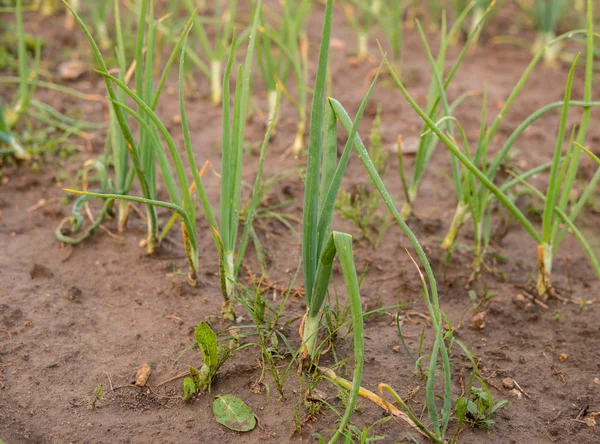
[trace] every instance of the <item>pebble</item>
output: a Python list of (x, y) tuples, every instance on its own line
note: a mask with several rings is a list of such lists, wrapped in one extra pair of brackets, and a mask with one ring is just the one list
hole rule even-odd
[(514, 380), (511, 378), (504, 378), (502, 381), (502, 385), (505, 389), (512, 390), (514, 387)]

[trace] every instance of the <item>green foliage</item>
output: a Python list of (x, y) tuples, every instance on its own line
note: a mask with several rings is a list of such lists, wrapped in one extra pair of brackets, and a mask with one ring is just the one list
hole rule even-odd
[(91, 403), (91, 408), (94, 409), (96, 408), (97, 403), (99, 400), (103, 392), (103, 388), (102, 385), (99, 385), (99, 386), (95, 392)]
[(495, 412), (509, 404), (508, 400), (502, 400), (494, 404), (489, 390), (475, 387), (471, 387), (471, 393), (466, 396), (458, 397), (454, 410), (460, 425), (460, 423), (465, 422), (475, 427), (486, 429), (490, 429), (495, 422), (492, 418)]
[(489, 292), (487, 284), (484, 284), (484, 287), (481, 296), (478, 296), (474, 290), (469, 290), (468, 292), (469, 298), (473, 304), (475, 309), (479, 307), (488, 302), (497, 296), (497, 293), (493, 292)]
[(231, 355), (230, 347), (217, 345), (217, 341), (216, 334), (206, 322), (200, 322), (195, 329), (195, 334), (196, 342), (204, 360), (202, 367), (198, 371), (195, 367), (190, 367), (190, 377), (184, 379), (183, 388), (184, 393), (183, 400), (189, 400), (201, 390), (210, 392), (211, 385), (218, 371)]

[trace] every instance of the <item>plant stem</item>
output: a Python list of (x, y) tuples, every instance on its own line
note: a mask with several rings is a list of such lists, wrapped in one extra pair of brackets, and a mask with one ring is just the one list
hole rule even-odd
[(454, 244), (455, 240), (460, 229), (463, 225), (469, 218), (471, 214), (468, 203), (463, 202), (459, 202), (457, 205), (451, 225), (448, 232), (445, 237), (441, 245), (444, 250), (450, 250)]
[(121, 235), (124, 231), (129, 213), (130, 205), (127, 201), (119, 200), (117, 206), (118, 231)]
[(474, 233), (475, 243), (474, 248), (473, 271), (473, 275), (478, 276), (480, 272), (481, 266), (483, 260), (484, 252), (482, 246), (483, 221), (477, 221), (474, 225)]
[(360, 60), (365, 60), (368, 56), (368, 34), (364, 32), (359, 32), (358, 37), (358, 47), (357, 58)]
[(233, 252), (226, 252), (224, 260), (225, 276), (226, 294), (226, 300), (230, 299), (233, 294), (235, 286), (234, 261), (234, 256)]
[(552, 293), (551, 282), (551, 277), (553, 249), (551, 244), (544, 243), (538, 246), (538, 252), (539, 270), (537, 284), (538, 295), (545, 299)]
[(561, 45), (557, 45), (547, 46), (550, 42), (556, 38), (555, 31), (540, 31), (537, 37), (533, 47), (535, 53), (544, 48), (547, 47), (543, 57), (544, 63), (548, 66), (554, 66), (556, 62), (561, 49)]
[(304, 324), (302, 335), (303, 349), (302, 353), (303, 357), (303, 362), (312, 363), (312, 357), (314, 356), (316, 344), (318, 336), (319, 324), (319, 314), (312, 316), (307, 312)]
[(277, 89), (267, 91), (267, 95), (268, 111), (267, 126), (277, 117), (277, 108), (276, 106), (278, 98), (278, 93)]
[(158, 244), (157, 231), (158, 223), (157, 225), (156, 211), (154, 207), (148, 204), (146, 214), (147, 212), (148, 223), (147, 227), (148, 231), (146, 242), (146, 251), (149, 256), (154, 253)]
[(418, 189), (418, 184), (411, 184), (408, 189), (407, 194), (407, 199), (402, 208), (400, 213), (401, 217), (405, 220), (409, 218), (412, 214), (413, 210), (413, 203), (416, 198), (417, 193)]
[(221, 103), (222, 95), (222, 85), (221, 87), (222, 79), (222, 75), (221, 73), (222, 69), (222, 65), (220, 60), (211, 60), (210, 66), (211, 98), (212, 103), (216, 106)]
[(295, 156), (299, 154), (304, 150), (305, 144), (304, 139), (306, 126), (305, 117), (301, 117), (299, 121), (297, 127), (296, 135), (292, 147), (292, 152)]

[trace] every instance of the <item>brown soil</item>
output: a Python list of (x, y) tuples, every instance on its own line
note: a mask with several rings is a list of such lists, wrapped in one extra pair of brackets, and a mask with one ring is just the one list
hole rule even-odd
[[(65, 161), (50, 159), (37, 174), (26, 165), (2, 169), (6, 182), (0, 188), (0, 437), (8, 443), (75, 442), (257, 442), (313, 441), (315, 431), (329, 435), (338, 417), (327, 407), (311, 417), (305, 408), (303, 395), (309, 381), (292, 369), (285, 385), (285, 399), (281, 401), (266, 369), (270, 393), (255, 384), (261, 375), (260, 351), (253, 346), (237, 353), (226, 363), (212, 391), (187, 404), (181, 401), (181, 379), (162, 385), (158, 384), (202, 362), (198, 351), (190, 351), (174, 364), (175, 359), (193, 342), (193, 326), (208, 318), (215, 328), (222, 329), (216, 253), (204, 218), (199, 220), (201, 271), (198, 288), (188, 288), (185, 278), (186, 264), (180, 237), (174, 232), (156, 255), (148, 258), (137, 244), (144, 236), (144, 222), (133, 215), (123, 236), (117, 239), (100, 230), (82, 244), (72, 247), (59, 244), (53, 233), (60, 220), (70, 213), (70, 205), (59, 203), (65, 185), (79, 186), (75, 175), (84, 160), (101, 154), (105, 133), (94, 134), (91, 154), (82, 142), (80, 154)], [(496, 261), (473, 287), (481, 294), (484, 284), (499, 295), (484, 307), (487, 317), (483, 331), (467, 328), (473, 312), (465, 287), (470, 273), (471, 253), (468, 248), (457, 248), (450, 264), (444, 268), (439, 244), (448, 227), (455, 203), (449, 180), (449, 156), (440, 146), (427, 172), (410, 226), (426, 248), (438, 276), (442, 307), (460, 338), (477, 358), (495, 400), (510, 399), (510, 405), (497, 413), (491, 433), (466, 427), (459, 442), (561, 442), (599, 442), (599, 430), (574, 420), (581, 408), (600, 411), (600, 327), (598, 306), (549, 300), (546, 307), (515, 303), (514, 298), (533, 282), (536, 271), (536, 245), (514, 221), (500, 228), (492, 252), (506, 259)], [(397, 226), (390, 227), (378, 249), (355, 241), (357, 269), (370, 265), (360, 292), (367, 308), (413, 302), (407, 309), (425, 313), (418, 276), (404, 249), (411, 245)], [(467, 58), (449, 92), (452, 98), (468, 90), (481, 91), (487, 83), (490, 120), (531, 59), (526, 51), (507, 46), (494, 46), (485, 42)], [(394, 309), (366, 321), (366, 361), (363, 386), (375, 391), (379, 382), (391, 384), (403, 397), (422, 384), (400, 344), (393, 320)], [(285, 104), (278, 131), (269, 147), (265, 178), (280, 177), (267, 196), (270, 204), (291, 200), (282, 210), (299, 220), (302, 208), (302, 182), (298, 170), (305, 161), (282, 156), (295, 135), (295, 113)], [(367, 88), (373, 64), (348, 65), (355, 39), (337, 9), (333, 37), (346, 45), (332, 51), (333, 94), (354, 114)], [(378, 105), (382, 107), (384, 144), (391, 147), (399, 133), (406, 138), (419, 136), (420, 120), (384, 77), (371, 98), (360, 132), (366, 138)], [(600, 286), (583, 252), (573, 237), (566, 237), (554, 264), (554, 282), (565, 301), (597, 298)], [(539, 67), (504, 121), (496, 147), (527, 115), (542, 105), (562, 98), (567, 69)], [(275, 220), (260, 220), (257, 228), (269, 256), (268, 279), (282, 288), (288, 285), (300, 262), (300, 245), (292, 234)], [(201, 95), (187, 104), (197, 159), (219, 165), (220, 113)], [(232, 393), (244, 399), (256, 412), (260, 427), (243, 437), (215, 423), (211, 411), (213, 395)], [(64, 48), (88, 58), (82, 36), (64, 38), (62, 17), (44, 20), (27, 14), (27, 26), (47, 37), (43, 66), (53, 73)], [(537, 122), (517, 143), (518, 160), (533, 166), (551, 159), (558, 117), (555, 113)], [(424, 104), (430, 73), (417, 33), (408, 31), (405, 40), (404, 67), (412, 95)], [(80, 106), (88, 118), (100, 118), (104, 108), (92, 102), (83, 104), (40, 89), (39, 98), (62, 110)], [(472, 97), (456, 113), (470, 135), (477, 135), (481, 100)], [(383, 442), (409, 442), (404, 424), (389, 421), (376, 426), (373, 433), (386, 437)], [(384, 417), (383, 412), (363, 399), (351, 421), (361, 428)], [(597, 231), (600, 215), (588, 209), (578, 222), (597, 252), (600, 247)], [(452, 355), (454, 391), (459, 394), (461, 374), (467, 375), (470, 366), (456, 346)], [(424, 320), (413, 314), (404, 328), (409, 346), (416, 349)], [(151, 388), (128, 388), (141, 363), (152, 365)], [(316, 59), (323, 7), (317, 6), (310, 27), (312, 61)], [(68, 86), (104, 95), (99, 78), (90, 73)], [(386, 186), (402, 202), (395, 156), (390, 156)], [(352, 158), (344, 187), (369, 181), (359, 162)], [(255, 114), (248, 123), (247, 138), (254, 143), (262, 140), (264, 119)], [(286, 304), (284, 322), (304, 314), (303, 298), (292, 296)], [(166, 95), (159, 110), (168, 123), (178, 111), (176, 94)], [(336, 352), (339, 359), (352, 358), (352, 336), (337, 341)], [(520, 398), (501, 387), (503, 377), (515, 379), (527, 395)], [(323, 380), (319, 386), (338, 409), (343, 408), (332, 385)], [(283, 330), (294, 347), (299, 346), (298, 319)], [(336, 218), (335, 228), (353, 233), (360, 241), (360, 231), (349, 222)], [(257, 156), (247, 156), (246, 181), (254, 180)], [(247, 265), (258, 275), (260, 269), (252, 247), (247, 254)], [(255, 104), (264, 109), (266, 99), (257, 77)], [(211, 199), (218, 199), (218, 178), (207, 179)], [(105, 388), (95, 410), (91, 408), (92, 395), (101, 384)], [(582, 97), (583, 72), (578, 72), (573, 96)], [(463, 245), (472, 245), (468, 223), (458, 240)], [(598, 142), (600, 130), (593, 124), (589, 142)], [(422, 386), (412, 405), (420, 412), (422, 404)], [(58, 178), (65, 170), (71, 179), (65, 183)], [(105, 228), (115, 232), (114, 221), (105, 221)], [(41, 198), (50, 204), (32, 210)], [(241, 324), (252, 324), (250, 317), (243, 313)], [(336, 269), (337, 288), (342, 288), (340, 272)], [(502, 218), (498, 213), (493, 224), (500, 227)], [(200, 91), (206, 91), (206, 81), (199, 80)], [(171, 125), (174, 134), (182, 141), (176, 125)], [(534, 201), (521, 200), (524, 209)], [(276, 290), (268, 298), (282, 297)], [(330, 366), (330, 354), (323, 361)]]

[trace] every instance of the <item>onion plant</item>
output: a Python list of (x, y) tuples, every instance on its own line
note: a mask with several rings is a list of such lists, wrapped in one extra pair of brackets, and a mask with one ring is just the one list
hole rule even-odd
[[(107, 144), (111, 148), (105, 155), (102, 167), (97, 169), (101, 176), (108, 170), (109, 163), (113, 164), (115, 171), (115, 182), (103, 180), (104, 186), (100, 192), (124, 195), (130, 192), (134, 176), (137, 176), (144, 199), (151, 201), (156, 200), (156, 164), (157, 158), (164, 175), (168, 165), (167, 158), (155, 149), (159, 129), (152, 125), (151, 113), (143, 112), (147, 107), (153, 112), (159, 102), (168, 74), (185, 35), (192, 26), (193, 14), (180, 37), (164, 69), (156, 88), (154, 86), (154, 52), (157, 23), (153, 18), (153, 0), (141, 0), (135, 53), (133, 59), (135, 66), (134, 72), (135, 96), (139, 99), (137, 115), (142, 116), (143, 120), (138, 129), (138, 141), (134, 140), (133, 132), (128, 122), (127, 114), (131, 114), (125, 106), (129, 89), (125, 85), (127, 65), (125, 57), (125, 49), (119, 11), (119, 2), (115, 0), (116, 53), (119, 72), (118, 77), (114, 77), (118, 82), (111, 82), (112, 76), (106, 76), (108, 68), (100, 50), (86, 25), (70, 5), (65, 3), (73, 15), (89, 41), (101, 73), (105, 78), (106, 87), (111, 105), (110, 110), (111, 122)], [(158, 244), (158, 222), (155, 206), (146, 203), (148, 233), (145, 241), (146, 251), (150, 254), (154, 252)], [(90, 234), (95, 222), (81, 238), (69, 237), (62, 234), (62, 225), (69, 220), (72, 224), (71, 231), (76, 233), (81, 227), (81, 220), (77, 212), (79, 201), (75, 204), (73, 217), (65, 219), (57, 230), (57, 236), (63, 242), (78, 243)], [(124, 226), (128, 212), (127, 203), (120, 202), (118, 208), (118, 222), (121, 231)], [(104, 212), (100, 212), (98, 219), (104, 217)]]
[(7, 108), (4, 107), (0, 101), (0, 145), (6, 145), (6, 148), (0, 148), (0, 155), (13, 154), (17, 159), (27, 160), (31, 158), (30, 154), (23, 148), (14, 132), (15, 127), (27, 112), (31, 104), (35, 88), (33, 81), (37, 75), (40, 57), (40, 45), (36, 40), (35, 54), (36, 52), (34, 67), (31, 71), (28, 65), (22, 9), (22, 0), (16, 0), (16, 24), (19, 78), (19, 84), (14, 104)]
[[(112, 44), (109, 34), (107, 25), (111, 5), (109, 1), (101, 1), (97, 2), (85, 2), (85, 6), (87, 6), (87, 11), (93, 24), (97, 41), (101, 50), (108, 50)], [(71, 7), (81, 16), (82, 15), (81, 8), (83, 5), (81, 0), (71, 0), (70, 3)], [(75, 23), (74, 16), (67, 10), (66, 24), (65, 25), (68, 30), (73, 29)]]
[[(358, 284), (351, 254), (351, 238), (347, 235), (335, 232), (331, 234), (334, 203), (353, 148), (388, 209), (409, 239), (415, 249), (427, 276), (427, 284), (423, 276), (424, 289), (423, 295), (430, 314), (435, 337), (431, 354), (426, 388), (427, 400), (427, 410), (432, 422), (430, 436), (437, 442), (444, 442), (451, 414), (452, 400), (449, 357), (436, 283), (431, 266), (422, 247), (395, 207), (394, 201), (386, 189), (358, 133), (358, 127), (368, 100), (378, 79), (378, 73), (374, 78), (353, 122), (341, 104), (333, 98), (325, 100), (327, 64), (333, 7), (333, 0), (327, 0), (324, 24), (313, 100), (304, 198), (302, 254), (307, 311), (302, 327), (303, 345), (303, 363), (312, 364), (317, 358), (316, 340), (319, 327), (319, 312), (324, 301), (332, 270), (333, 260), (336, 254), (340, 257), (347, 292), (351, 302), (354, 326), (356, 363), (354, 377), (346, 412), (338, 429), (331, 442), (338, 440), (350, 416), (359, 391), (364, 350)], [(439, 412), (435, 392), (435, 379), (439, 361), (443, 370), (443, 401)], [(349, 136), (339, 161), (337, 157), (337, 126), (338, 122)]]
[[(306, 27), (312, 4), (311, 0), (302, 0), (298, 2), (284, 0), (281, 5), (282, 11), (280, 16), (275, 16), (272, 26), (264, 18), (259, 29), (262, 35), (259, 39), (257, 47), (257, 57), (264, 85), (267, 93), (268, 111), (268, 120), (271, 120), (274, 109), (274, 101), (277, 94), (277, 85), (283, 86), (284, 92), (296, 109), (298, 116), (296, 135), (292, 147), (292, 153), (297, 154), (304, 150), (304, 141), (306, 126), (308, 70), (308, 42)], [(296, 95), (290, 94), (285, 86), (290, 75), (293, 75)]]
[[(193, 152), (184, 100), (184, 67), (187, 35), (195, 18), (191, 17), (182, 42), (179, 69), (179, 97), (185, 153), (193, 176), (193, 183), (188, 182), (183, 162), (173, 138), (153, 109), (138, 92), (131, 89), (119, 79), (105, 71), (99, 71), (111, 85), (115, 85), (137, 104), (140, 111), (136, 111), (115, 96), (110, 98), (115, 110), (131, 115), (146, 132), (155, 148), (154, 152), (170, 198), (170, 202), (147, 198), (107, 193), (97, 193), (81, 191), (75, 193), (107, 199), (121, 199), (169, 209), (179, 214), (182, 224), (182, 232), (189, 265), (188, 281), (195, 286), (199, 260), (196, 226), (196, 204), (192, 194), (195, 188), (198, 193), (219, 253), (219, 265), (222, 294), (224, 299), (223, 314), (227, 319), (235, 319), (232, 297), (238, 272), (243, 258), (253, 217), (258, 201), (255, 197), (246, 213), (246, 225), (238, 246), (237, 241), (241, 210), (241, 198), (245, 124), (250, 90), (250, 74), (259, 20), (261, 5), (259, 0), (254, 17), (245, 62), (237, 70), (235, 95), (232, 109), (229, 83), (235, 55), (236, 39), (234, 35), (223, 80), (223, 112), (221, 197), (221, 220), (219, 225), (203, 185)], [(268, 129), (261, 150), (261, 166), (264, 159), (267, 144), (274, 124), (274, 119)], [(258, 196), (262, 172), (260, 167), (254, 187), (253, 196)], [(174, 165), (174, 175), (167, 158), (167, 151), (161, 142), (160, 137), (164, 140)], [(121, 125), (123, 132), (127, 130), (127, 126)]]
[(348, 22), (357, 35), (357, 56), (358, 60), (363, 60), (367, 58), (369, 54), (369, 40), (370, 36), (375, 30), (376, 24), (384, 33), (389, 46), (389, 55), (395, 66), (399, 71), (401, 62), (403, 38), (402, 29), (403, 15), (404, 9), (408, 6), (407, 2), (399, 0), (347, 0), (345, 10)]
[[(208, 18), (197, 16), (195, 20), (196, 22), (193, 31), (194, 35), (200, 44), (201, 49), (207, 60), (196, 56), (189, 59), (210, 81), (211, 100), (214, 105), (219, 105), (222, 101), (222, 81), (223, 65), (227, 58), (227, 55), (232, 45), (231, 37), (233, 29), (237, 6), (237, 0), (229, 0), (227, 8), (224, 9), (220, 1), (213, 2), (214, 8), (214, 12), (212, 17)], [(191, 14), (197, 7), (196, 2), (190, 0), (183, 0), (185, 6)], [(212, 44), (206, 29), (207, 26), (211, 26), (213, 43)]]
[[(532, 223), (506, 194), (507, 187), (498, 187), (493, 182), (494, 176), (500, 166), (505, 152), (515, 140), (512, 136), (485, 172), (480, 169), (475, 162), (480, 162), (484, 157), (491, 138), (505, 113), (516, 97), (526, 78), (544, 53), (539, 53), (527, 70), (518, 86), (506, 102), (503, 109), (484, 135), (482, 130), (476, 156), (481, 160), (472, 160), (464, 132), (456, 120), (452, 119), (459, 129), (465, 152), (459, 148), (457, 142), (440, 128), (441, 123), (451, 118), (443, 118), (436, 122), (415, 102), (397, 76), (393, 76), (395, 82), (408, 102), (430, 128), (448, 148), (453, 156), (459, 160), (465, 169), (464, 175), (468, 190), (464, 195), (469, 196), (478, 195), (480, 200), (474, 201), (469, 197), (467, 202), (458, 202), (467, 207), (462, 210), (471, 217), (473, 208), (477, 211), (476, 223), (480, 224), (491, 194), (507, 209), (540, 246), (538, 250), (540, 261), (540, 277), (537, 282), (540, 295), (547, 295), (550, 289), (550, 276), (552, 255), (567, 229), (573, 233), (588, 255), (596, 273), (600, 276), (600, 265), (592, 249), (576, 227), (573, 222), (589, 195), (599, 179), (594, 177), (582, 195), (581, 199), (566, 212), (570, 193), (576, 176), (579, 152), (575, 153), (569, 149), (563, 158), (562, 149), (566, 126), (566, 114), (571, 104), (570, 97), (570, 86), (572, 82), (573, 67), (570, 73), (565, 99), (561, 104), (563, 111), (557, 139), (557, 145), (551, 168), (551, 172), (543, 224), (541, 233), (536, 230)], [(588, 2), (588, 31), (575, 31), (555, 39), (559, 41), (573, 34), (587, 32), (588, 38), (585, 96), (586, 101), (577, 104), (584, 107), (584, 114), (577, 138), (583, 139), (588, 125), (591, 108), (595, 104), (591, 102), (591, 71), (593, 56), (592, 47), (593, 37), (591, 5)], [(549, 106), (526, 122), (529, 124), (553, 106)], [(518, 127), (514, 134), (519, 134), (524, 130)], [(475, 192), (475, 180), (481, 183)]]
[[(371, 160), (363, 142), (358, 134), (358, 127), (367, 102), (377, 80), (376, 75), (353, 122), (339, 101), (331, 98), (324, 104), (324, 95), (331, 22), (332, 0), (328, 0), (319, 60), (311, 120), (309, 151), (305, 184), (305, 200), (303, 218), (303, 259), (304, 275), (307, 303), (307, 314), (304, 321), (303, 334), (304, 356), (314, 359), (319, 310), (324, 298), (324, 276), (332, 271), (324, 266), (331, 261), (323, 253), (331, 253), (331, 214), (333, 210), (335, 196), (338, 192), (342, 177), (354, 148), (369, 177), (395, 220), (410, 240), (424, 268), (428, 283), (424, 292), (425, 300), (429, 309), (436, 336), (434, 348), (431, 359), (431, 366), (433, 375), (441, 356), (447, 378), (444, 378), (445, 396), (443, 409), (444, 415), (444, 431), (450, 416), (450, 397), (449, 362), (444, 336), (443, 327), (436, 284), (432, 269), (423, 249), (413, 233), (402, 218)], [(348, 135), (348, 139), (338, 163), (335, 147), (337, 138), (335, 128), (339, 122)], [(430, 415), (435, 415), (436, 430), (440, 431), (434, 396)], [(433, 383), (427, 389), (433, 394)]]
[[(563, 17), (566, 10), (570, 3), (566, 0), (534, 0), (532, 7), (527, 7), (520, 2), (517, 2), (521, 9), (527, 13), (534, 25), (537, 36), (532, 48), (533, 53), (537, 53), (541, 49), (548, 46), (549, 43), (555, 39), (557, 25)], [(544, 54), (544, 62), (549, 65), (556, 64), (560, 50), (560, 45), (552, 45)]]
[(55, 14), (57, 10), (59, 4), (59, 0), (36, 0), (35, 6), (40, 12), (44, 16), (50, 16)]
[[(412, 215), (413, 208), (424, 173), (439, 141), (438, 137), (424, 125), (422, 129), (414, 165), (413, 173), (409, 183), (406, 180), (406, 174), (403, 168), (404, 163), (400, 157), (400, 174), (403, 184), (409, 184), (405, 190), (406, 200), (400, 213), (405, 220)], [(465, 100), (473, 94), (468, 92), (460, 96), (446, 106), (440, 106), (441, 98), (441, 92), (445, 91), (449, 86), (460, 66), (476, 34), (472, 32), (443, 82), (443, 88), (439, 89), (436, 79), (432, 78), (429, 89), (426, 108), (428, 116), (435, 121), (445, 115), (450, 115)], [(435, 63), (439, 72), (443, 71), (446, 60), (446, 52), (453, 37), (459, 30), (473, 5), (472, 4), (464, 9), (448, 32), (446, 32), (446, 26), (445, 14), (442, 23), (442, 28), (440, 32), (440, 43), (438, 55)], [(398, 150), (398, 155), (402, 156), (401, 145)], [(453, 163), (453, 173), (456, 174), (456, 165)], [(479, 27), (483, 22), (484, 16), (480, 22)]]
[[(305, 365), (309, 366), (316, 360), (317, 342), (321, 308), (325, 300), (331, 276), (333, 261), (337, 252), (342, 263), (349, 261), (354, 269), (352, 258), (342, 256), (351, 253), (351, 236), (341, 233), (332, 232), (332, 222), (335, 201), (348, 160), (357, 125), (349, 139), (339, 164), (337, 158), (337, 140), (336, 121), (333, 110), (329, 104), (325, 102), (325, 96), (329, 49), (333, 11), (333, 0), (327, 0), (311, 114), (311, 121), (305, 182), (302, 233), (302, 258), (307, 309), (302, 328), (303, 348), (302, 357)], [(358, 294), (358, 285), (355, 272), (346, 267), (344, 274), (348, 295)], [(359, 122), (376, 80), (375, 79), (361, 106), (357, 120)]]
[(494, 0), (453, 0), (452, 5), (456, 15), (459, 16), (461, 11), (467, 6), (465, 5), (472, 3), (473, 5), (469, 20), (470, 24), (468, 35), (474, 34), (473, 46), (477, 44), (481, 30), (482, 29), (478, 25), (484, 17), (488, 8), (496, 1)]
[[(517, 127), (505, 142), (488, 167), (486, 158), (489, 146), (500, 125), (501, 121), (524, 86), (535, 66), (543, 56), (544, 50), (540, 51), (532, 61), (493, 122), (485, 132), (483, 127), (478, 141), (477, 152), (473, 161), (486, 175), (493, 182), (499, 170), (511, 148), (522, 133), (541, 117), (551, 110), (567, 107), (584, 107), (584, 116), (577, 137), (577, 143), (582, 144), (584, 140), (590, 117), (591, 108), (599, 106), (600, 102), (591, 102), (592, 94), (593, 31), (592, 23), (588, 21), (588, 46), (586, 54), (586, 72), (583, 102), (570, 100), (551, 103), (534, 112)], [(479, 185), (469, 192), (463, 192), (464, 200), (459, 200), (451, 227), (442, 244), (444, 249), (451, 249), (459, 229), (466, 220), (473, 216), (475, 235), (475, 247), (474, 272), (478, 272), (485, 250), (482, 246), (483, 222), (489, 204), (492, 200), (487, 188), (483, 185)], [(566, 211), (568, 202), (568, 196), (574, 183), (579, 161), (579, 153), (574, 153), (563, 161), (570, 162), (565, 184), (565, 190), (562, 195), (560, 207), (562, 211)], [(582, 203), (586, 200), (597, 182), (598, 178), (595, 176), (582, 195)], [(583, 204), (575, 204), (570, 214), (571, 221), (575, 220)], [(551, 45), (572, 35), (584, 33), (582, 29), (558, 37)], [(511, 187), (519, 184), (518, 179), (507, 182), (503, 187), (503, 191), (508, 191)], [(564, 237), (564, 229), (559, 235), (555, 226), (553, 238), (559, 241)], [(524, 180), (541, 170), (537, 168), (525, 174)], [(562, 153), (560, 157), (553, 160), (562, 162)], [(551, 177), (557, 174), (556, 165)], [(558, 242), (553, 242), (555, 251)], [(543, 167), (547, 168), (551, 167), (551, 163)], [(546, 217), (552, 217), (547, 212)]]

